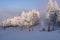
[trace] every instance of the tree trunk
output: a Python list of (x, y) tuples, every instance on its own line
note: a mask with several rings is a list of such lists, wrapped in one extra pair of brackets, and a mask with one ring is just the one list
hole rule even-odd
[(50, 30), (50, 23), (48, 23), (48, 33)]

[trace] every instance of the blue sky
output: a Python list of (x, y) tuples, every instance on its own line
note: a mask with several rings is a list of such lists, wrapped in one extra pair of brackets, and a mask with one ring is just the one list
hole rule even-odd
[[(48, 2), (48, 0), (0, 0), (0, 9), (10, 9), (8, 8), (12, 9), (14, 8), (25, 9), (35, 9), (40, 7), (41, 8), (47, 4)], [(58, 4), (59, 4), (60, 4), (59, 1), (60, 3), (60, 0), (57, 0)]]
[(40, 7), (41, 7), (48, 2), (46, 1), (48, 0), (0, 0), (0, 7), (1, 9), (12, 8), (17, 8), (24, 9), (22, 8), (29, 9), (34, 9)]

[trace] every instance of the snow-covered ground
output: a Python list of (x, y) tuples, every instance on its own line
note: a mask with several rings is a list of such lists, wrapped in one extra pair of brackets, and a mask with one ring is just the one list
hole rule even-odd
[(45, 32), (35, 31), (31, 31), (29, 32), (28, 30), (24, 30), (22, 31), (18, 28), (7, 28), (7, 30), (5, 31), (0, 28), (0, 40), (60, 40), (60, 31), (58, 30), (50, 32)]

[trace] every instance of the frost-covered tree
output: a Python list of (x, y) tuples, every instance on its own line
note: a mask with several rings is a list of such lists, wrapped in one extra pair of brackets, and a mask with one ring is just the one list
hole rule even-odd
[(48, 31), (50, 31), (51, 24), (53, 24), (52, 30), (54, 30), (55, 24), (56, 26), (57, 15), (58, 13), (57, 12), (59, 8), (56, 1), (54, 2), (51, 1), (53, 0), (49, 0), (48, 5), (48, 11), (46, 15), (46, 17), (48, 21)]
[(21, 14), (21, 16), (19, 16), (5, 20), (2, 22), (2, 26), (4, 27), (8, 26), (12, 26), (11, 25), (15, 27), (16, 26), (27, 28), (29, 28), (33, 26), (38, 24), (40, 22), (38, 22), (40, 18), (40, 14), (39, 11), (33, 10), (28, 12), (23, 11)]

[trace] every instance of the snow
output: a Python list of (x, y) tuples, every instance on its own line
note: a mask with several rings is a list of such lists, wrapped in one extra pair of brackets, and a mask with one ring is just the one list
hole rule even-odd
[(50, 32), (46, 32), (34, 31), (30, 31), (30, 32), (27, 30), (20, 31), (18, 28), (9, 28), (5, 31), (1, 29), (0, 30), (0, 40), (60, 40), (60, 31), (59, 30)]

